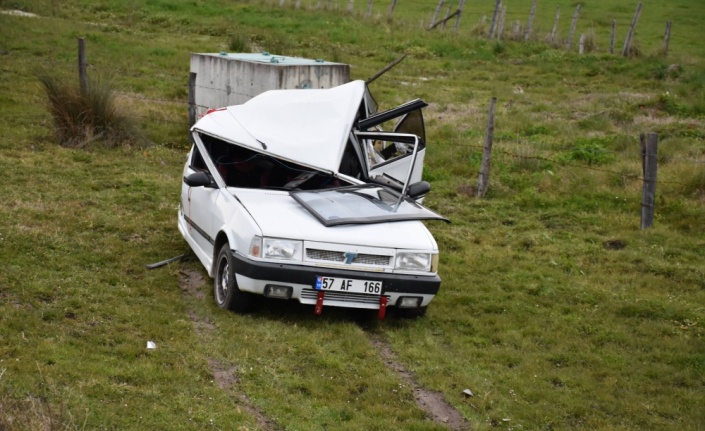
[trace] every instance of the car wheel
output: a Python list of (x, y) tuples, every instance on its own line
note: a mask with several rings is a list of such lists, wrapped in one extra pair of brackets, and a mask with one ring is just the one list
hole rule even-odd
[(220, 308), (231, 310), (235, 312), (242, 313), (252, 310), (254, 306), (254, 295), (250, 293), (240, 291), (237, 285), (233, 263), (232, 253), (229, 244), (225, 243), (221, 248), (216, 261), (216, 265), (214, 277), (214, 295), (216, 303)]

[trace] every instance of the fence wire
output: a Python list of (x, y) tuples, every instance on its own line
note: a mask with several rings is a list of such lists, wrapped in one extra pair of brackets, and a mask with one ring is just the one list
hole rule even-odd
[[(303, 1), (293, 0), (274, 0), (264, 3), (274, 7), (297, 7), (347, 13), (350, 9), (359, 16), (363, 10), (366, 16), (370, 4), (375, 16), (385, 16), (390, 13), (389, 4), (366, 1), (352, 2), (348, 1), (310, 0)], [(625, 173), (589, 165), (572, 164), (562, 159), (513, 153), (501, 148), (501, 144), (495, 147), (495, 151), (512, 158), (544, 161), (549, 163), (623, 176)], [(494, 12), (494, 1), (486, 0), (480, 5), (466, 4), (462, 12), (465, 28), (469, 20), (474, 27), (484, 18), (488, 29)], [(417, 17), (423, 22), (430, 21), (438, 4), (436, 1), (406, 0), (396, 5), (397, 14), (401, 9), (420, 11)], [(534, 33), (546, 34), (542, 27), (549, 23), (554, 26), (556, 7), (540, 3), (534, 15)], [(117, 92), (118, 96), (148, 103), (161, 103), (175, 105), (182, 104), (186, 111), (189, 102), (179, 99), (170, 99), (150, 97), (122, 92)], [(528, 21), (531, 7), (525, 7), (521, 10), (515, 6), (505, 11), (505, 21)], [(574, 8), (560, 8), (559, 32), (564, 33), (572, 19)], [(45, 60), (33, 58), (31, 62), (42, 64), (53, 68), (58, 64), (76, 63), (76, 59), (69, 58)], [(146, 121), (158, 121), (188, 127), (188, 120), (179, 121), (144, 115), (132, 115)], [(445, 2), (438, 15), (438, 20), (442, 19), (452, 11), (457, 10), (458, 2), (451, 1)], [(705, 164), (705, 160), (671, 156), (664, 156), (670, 161), (700, 165)], [(631, 22), (631, 13), (621, 13), (619, 23), (619, 33), (624, 33)], [(618, 151), (600, 148), (601, 153), (618, 154), (634, 154), (641, 158), (641, 150), (627, 151)], [(547, 151), (577, 151), (582, 149), (577, 146), (552, 147)], [(128, 68), (111, 65), (110, 72), (125, 74), (132, 71)], [(448, 145), (483, 150), (481, 145), (451, 143)], [(22, 116), (22, 118), (37, 120), (49, 120), (48, 116)], [(196, 87), (213, 91), (228, 92), (224, 89), (203, 86)], [(89, 64), (90, 70), (101, 70), (101, 65)], [(671, 43), (680, 39), (678, 33), (671, 35)], [(10, 67), (2, 67), (3, 73), (14, 73)], [(625, 175), (631, 178), (645, 180), (639, 175)], [(86, 25), (85, 22), (66, 19), (77, 24)], [(619, 51), (620, 42), (616, 40), (615, 51)], [(211, 107), (196, 104), (198, 108), (207, 109)], [(679, 182), (659, 180), (666, 183), (683, 184)], [(512, 25), (505, 25), (505, 29), (510, 30)], [(401, 20), (410, 18), (404, 16)], [(645, 17), (641, 17), (642, 24)], [(583, 16), (578, 17), (584, 21)], [(255, 1), (245, 3), (256, 3)]]

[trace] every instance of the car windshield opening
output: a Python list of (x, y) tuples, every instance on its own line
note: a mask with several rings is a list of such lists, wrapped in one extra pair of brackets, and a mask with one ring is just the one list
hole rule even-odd
[[(278, 189), (289, 190), (293, 189), (312, 190), (350, 185), (349, 183), (336, 178), (330, 173), (317, 170), (275, 157), (264, 152), (258, 152), (243, 146), (237, 145), (206, 134), (200, 134), (201, 139), (220, 176), (228, 187)], [(196, 153), (192, 160), (192, 168), (199, 170), (207, 170), (200, 153)]]

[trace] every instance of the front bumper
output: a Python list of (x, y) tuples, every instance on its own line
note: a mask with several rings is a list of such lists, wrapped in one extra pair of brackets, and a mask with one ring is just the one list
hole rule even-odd
[[(386, 296), (389, 306), (395, 306), (402, 296), (412, 296), (421, 298), (420, 306), (424, 307), (428, 305), (439, 290), (441, 281), (438, 275), (424, 275), (394, 274), (379, 272), (347, 270), (334, 268), (307, 266), (254, 261), (234, 251), (233, 256), (234, 269), (237, 276), (238, 287), (242, 290), (263, 295), (265, 287), (269, 284), (292, 286), (292, 298), (304, 304), (316, 304), (318, 292), (315, 288), (317, 276), (323, 276), (375, 281), (382, 281), (383, 285), (382, 296)], [(379, 296), (337, 292), (327, 292), (322, 305), (371, 309), (378, 309), (380, 305)]]

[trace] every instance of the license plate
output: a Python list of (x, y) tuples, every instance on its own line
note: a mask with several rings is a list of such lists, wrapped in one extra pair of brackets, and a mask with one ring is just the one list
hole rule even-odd
[(345, 292), (358, 293), (374, 295), (381, 295), (382, 291), (382, 282), (380, 281), (361, 280), (344, 278), (317, 276), (315, 290)]

